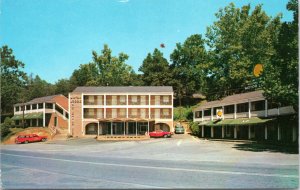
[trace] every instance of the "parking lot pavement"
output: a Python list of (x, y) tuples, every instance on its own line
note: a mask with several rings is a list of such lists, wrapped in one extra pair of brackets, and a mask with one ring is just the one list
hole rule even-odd
[(187, 134), (179, 134), (169, 138), (153, 138), (143, 141), (126, 141), (122, 142), (110, 141), (97, 141), (92, 138), (76, 139), (65, 141), (56, 141), (44, 143), (33, 143), (17, 145), (7, 145), (1, 147), (1, 154), (2, 184), (4, 188), (30, 188), (34, 187), (39, 188), (297, 188), (299, 179), (298, 170), (298, 154), (264, 151), (258, 152), (241, 150), (236, 147), (244, 142), (221, 142), (198, 139)]

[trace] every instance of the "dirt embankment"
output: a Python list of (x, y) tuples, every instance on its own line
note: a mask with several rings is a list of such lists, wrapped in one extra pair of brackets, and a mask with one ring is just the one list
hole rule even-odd
[[(21, 131), (19, 131), (10, 136), (10, 137), (2, 142), (4, 144), (15, 144), (15, 138), (20, 135), (31, 134), (36, 134), (42, 136), (47, 136), (49, 141), (50, 139), (51, 141), (52, 137), (50, 131), (48, 128), (38, 127), (31, 127), (27, 128)], [(17, 130), (12, 129), (11, 131), (13, 132)]]

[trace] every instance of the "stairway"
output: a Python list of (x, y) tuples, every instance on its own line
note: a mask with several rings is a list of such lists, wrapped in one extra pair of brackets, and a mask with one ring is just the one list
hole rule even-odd
[(54, 135), (52, 139), (55, 140), (66, 140), (67, 138), (68, 133), (68, 129), (65, 129), (57, 127), (56, 130), (56, 134)]

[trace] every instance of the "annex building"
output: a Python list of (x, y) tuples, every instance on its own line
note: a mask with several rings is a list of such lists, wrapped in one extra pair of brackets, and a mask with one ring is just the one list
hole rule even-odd
[(267, 100), (263, 95), (263, 91), (256, 91), (228, 96), (220, 100), (203, 103), (198, 107), (193, 110), (193, 121), (198, 123), (200, 128), (200, 136), (207, 138), (225, 138), (244, 139), (265, 140), (291, 142), (297, 142), (298, 134), (298, 119), (295, 111), (293, 107), (289, 105), (280, 105)]
[(60, 95), (47, 96), (43, 97), (36, 98), (28, 102), (24, 103), (19, 103), (14, 105), (14, 115), (12, 118), (17, 126), (23, 126), (23, 120), (26, 127), (46, 127), (53, 128), (59, 127), (57, 128), (67, 129), (68, 125), (69, 114), (68, 107), (68, 98), (60, 94)]
[(113, 136), (123, 138), (121, 137), (146, 136), (151, 131), (157, 129), (161, 129), (165, 131), (173, 131), (173, 89), (169, 86), (130, 86), (110, 87), (78, 87), (71, 93), (69, 93), (69, 108), (70, 112), (69, 123), (69, 133), (74, 137), (79, 137), (87, 135), (95, 135), (100, 136), (97, 138), (109, 138)]

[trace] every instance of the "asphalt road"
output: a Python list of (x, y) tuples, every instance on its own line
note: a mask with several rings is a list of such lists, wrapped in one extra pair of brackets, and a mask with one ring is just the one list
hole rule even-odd
[(15, 145), (6, 145), (1, 147), (1, 188), (27, 188), (31, 189), (38, 188), (129, 188), (205, 188), (298, 188), (299, 183), (298, 164), (298, 154), (283, 153), (269, 150), (259, 151), (248, 149), (242, 150), (236, 147), (242, 143), (232, 142), (220, 142), (200, 140), (188, 135), (177, 135), (169, 139), (152, 139), (145, 141), (115, 142), (98, 142), (93, 139), (84, 139)]

